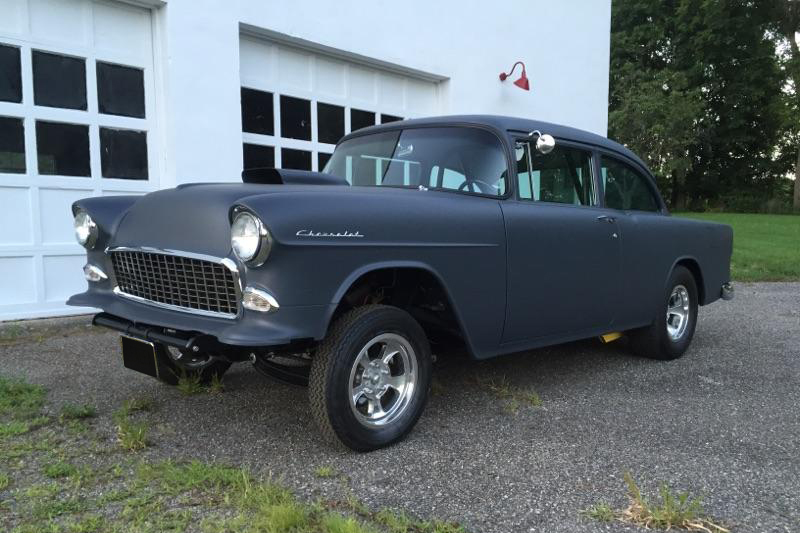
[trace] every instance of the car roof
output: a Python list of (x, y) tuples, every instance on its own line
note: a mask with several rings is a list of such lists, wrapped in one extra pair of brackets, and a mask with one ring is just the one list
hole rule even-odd
[(623, 155), (636, 162), (649, 172), (649, 168), (639, 157), (626, 147), (605, 137), (583, 130), (567, 126), (541, 121), (514, 117), (495, 115), (448, 115), (434, 117), (410, 119), (372, 126), (357, 130), (343, 137), (341, 141), (360, 135), (410, 127), (443, 125), (474, 125), (487, 126), (502, 132), (527, 132), (538, 130), (558, 138), (594, 145)]

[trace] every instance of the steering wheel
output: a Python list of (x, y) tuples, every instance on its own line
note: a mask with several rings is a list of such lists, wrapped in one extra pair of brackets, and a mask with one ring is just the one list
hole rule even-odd
[(465, 191), (481, 193), (487, 193), (487, 191), (491, 191), (491, 189), (496, 187), (484, 181), (477, 179), (466, 179), (458, 188), (459, 191)]

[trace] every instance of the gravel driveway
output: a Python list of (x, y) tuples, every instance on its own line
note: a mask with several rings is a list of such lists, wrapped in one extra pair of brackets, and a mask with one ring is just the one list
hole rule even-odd
[[(660, 482), (704, 496), (706, 513), (741, 532), (800, 531), (800, 283), (738, 284), (736, 299), (703, 308), (693, 345), (684, 358), (673, 362), (648, 361), (629, 355), (623, 343), (582, 342), (481, 362), (450, 358), (439, 363), (433, 397), (423, 418), (406, 442), (366, 455), (334, 450), (319, 440), (307, 408), (305, 389), (270, 382), (247, 365), (236, 366), (226, 375), (224, 395), (181, 396), (177, 390), (122, 368), (116, 333), (85, 331), (0, 348), (0, 375), (23, 377), (48, 388), (51, 405), (57, 407), (66, 402), (94, 404), (112, 437), (111, 413), (130, 397), (153, 397), (159, 409), (151, 413), (154, 446), (143, 452), (146, 457), (183, 457), (247, 465), (258, 471), (272, 473), (300, 495), (309, 497), (341, 495), (341, 480), (315, 478), (314, 469), (326, 465), (347, 476), (354, 495), (374, 509), (387, 506), (425, 517), (458, 521), (474, 532), (638, 531), (622, 524), (599, 524), (583, 517), (578, 512), (603, 499), (618, 508), (626, 504), (622, 474), (629, 470), (646, 493), (654, 494)], [(515, 409), (485, 383), (505, 380), (512, 389), (537, 391), (543, 403), (539, 408), (523, 403)]]

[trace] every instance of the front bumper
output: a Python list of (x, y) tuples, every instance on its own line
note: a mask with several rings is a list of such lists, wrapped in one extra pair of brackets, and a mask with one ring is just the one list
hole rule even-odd
[(294, 341), (311, 339), (318, 340), (325, 336), (327, 321), (335, 308), (335, 304), (311, 306), (284, 306), (272, 314), (245, 310), (235, 319), (202, 316), (181, 311), (166, 309), (120, 297), (111, 291), (94, 288), (88, 291), (73, 296), (67, 301), (67, 305), (97, 308), (114, 317), (129, 322), (133, 327), (145, 329), (149, 327), (177, 330), (191, 336), (206, 336), (204, 342), (212, 341), (227, 345), (246, 347), (264, 347), (285, 345)]

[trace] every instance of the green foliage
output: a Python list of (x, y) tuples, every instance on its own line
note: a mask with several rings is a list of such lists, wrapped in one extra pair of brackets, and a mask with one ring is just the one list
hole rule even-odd
[(96, 409), (92, 406), (87, 404), (81, 405), (65, 404), (60, 411), (59, 420), (63, 422), (67, 420), (77, 420), (96, 417)]
[(314, 473), (316, 477), (321, 478), (331, 478), (336, 476), (336, 471), (332, 467), (325, 465), (327, 466), (321, 466), (315, 469)]
[(581, 512), (586, 517), (602, 522), (610, 522), (616, 520), (642, 527), (649, 530), (654, 529), (665, 530), (680, 529), (692, 531), (703, 531), (709, 533), (730, 533), (727, 529), (705, 516), (700, 497), (693, 497), (687, 492), (676, 493), (667, 484), (661, 484), (659, 491), (659, 499), (652, 501), (645, 497), (629, 472), (624, 472), (624, 479), (628, 492), (629, 506), (621, 510), (616, 510), (603, 501)]
[(680, 213), (679, 216), (729, 224), (733, 227), (734, 234), (733, 253), (731, 264), (732, 279), (739, 281), (796, 281), (800, 279), (800, 217), (787, 215), (741, 214), (723, 213)]
[(665, 199), (675, 208), (689, 207), (724, 206), (731, 194), (757, 195), (760, 199), (759, 206), (769, 203), (780, 191), (791, 164), (782, 154), (791, 151), (791, 123), (797, 124), (797, 114), (791, 121), (784, 90), (788, 74), (775, 50), (779, 36), (775, 31), (775, 0), (747, 3), (736, 0), (673, 0), (666, 2), (651, 0), (620, 0), (612, 3), (612, 20), (609, 119), (609, 136), (619, 140), (643, 157), (658, 178)]
[(72, 476), (78, 473), (78, 469), (72, 464), (62, 461), (58, 461), (58, 462), (46, 464), (43, 469), (43, 472), (45, 476), (53, 479), (64, 478)]
[(8, 379), (0, 376), (0, 415), (9, 415), (16, 419), (22, 419), (37, 415), (44, 403), (45, 395), (45, 391), (43, 387), (36, 385), (31, 385), (18, 380)]
[(199, 374), (188, 374), (184, 373), (179, 377), (177, 387), (181, 394), (188, 396), (195, 395), (203, 392), (204, 388)]
[(584, 516), (600, 522), (610, 522), (616, 519), (616, 513), (606, 502), (600, 502), (581, 512)]

